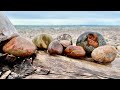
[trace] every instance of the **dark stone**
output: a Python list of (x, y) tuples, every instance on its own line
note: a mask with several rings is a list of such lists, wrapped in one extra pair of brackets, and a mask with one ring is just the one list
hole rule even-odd
[(87, 55), (90, 56), (91, 56), (92, 51), (99, 46), (107, 45), (106, 44), (106, 42), (104, 38), (100, 33), (94, 32), (86, 32), (82, 34), (78, 37), (76, 44), (78, 46), (82, 46), (85, 50)]

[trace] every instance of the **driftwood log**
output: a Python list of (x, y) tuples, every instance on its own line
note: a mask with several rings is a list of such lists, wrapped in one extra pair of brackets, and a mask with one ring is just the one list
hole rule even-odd
[(106, 65), (99, 64), (94, 62), (90, 62), (93, 60), (91, 59), (87, 59), (88, 61), (78, 59), (74, 59), (67, 57), (58, 55), (56, 56), (52, 56), (48, 54), (43, 51), (39, 51), (37, 54), (37, 56), (35, 60), (33, 61), (33, 65), (38, 68), (38, 67), (47, 69), (51, 72), (44, 74), (39, 74), (35, 73), (31, 75), (26, 77), (25, 79), (119, 79), (120, 77), (120, 68), (119, 70), (120, 64), (120, 60), (116, 58), (117, 59), (113, 61), (113, 62)]

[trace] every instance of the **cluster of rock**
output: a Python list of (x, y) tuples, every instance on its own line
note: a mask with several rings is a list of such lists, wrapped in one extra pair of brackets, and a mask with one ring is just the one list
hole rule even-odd
[(52, 55), (63, 55), (74, 58), (78, 58), (78, 59), (86, 57), (91, 57), (96, 61), (100, 63), (109, 63), (113, 61), (116, 57), (117, 53), (115, 47), (111, 46), (106, 44), (106, 42), (104, 38), (100, 33), (94, 32), (86, 32), (82, 34), (78, 37), (78, 38), (76, 42), (76, 45), (73, 45), (72, 41), (72, 37), (68, 34), (63, 34), (54, 39), (53, 40), (52, 36), (46, 34), (42, 34), (38, 36), (33, 39), (33, 43), (39, 48), (42, 49), (46, 49), (49, 54)]
[(19, 35), (15, 28), (8, 19), (4, 15), (0, 14), (0, 47), (2, 47), (0, 51), (4, 51), (3, 52), (17, 57), (21, 57), (23, 58), (28, 57), (35, 53), (35, 50), (36, 52), (37, 48), (43, 50), (47, 50), (47, 52), (51, 55), (63, 55), (74, 58), (82, 58), (88, 56), (92, 57), (94, 60), (95, 61), (99, 62), (106, 63), (112, 62), (115, 58), (117, 53), (115, 48), (113, 46), (107, 45), (104, 38), (100, 33), (94, 32), (86, 32), (80, 35), (77, 40), (76, 43), (76, 45), (73, 45), (72, 38), (69, 34), (63, 34), (54, 39), (53, 39), (51, 35), (45, 34), (41, 34), (35, 37), (31, 42), (24, 38)]
[[(7, 54), (12, 55), (11, 58), (15, 56), (16, 57), (18, 57), (23, 58), (28, 57), (35, 53), (36, 49), (36, 46), (31, 42), (24, 38), (20, 36), (15, 28), (6, 16), (4, 16), (0, 11), (0, 53), (4, 55), (1, 55), (1, 57)], [(11, 59), (6, 59), (9, 60), (13, 60)], [(15, 61), (17, 58), (14, 59), (14, 60)]]

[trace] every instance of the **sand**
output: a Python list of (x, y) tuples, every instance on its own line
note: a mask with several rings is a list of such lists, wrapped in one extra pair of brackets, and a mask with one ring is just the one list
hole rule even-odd
[[(65, 27), (57, 28), (59, 27), (44, 28), (39, 28), (41, 27), (37, 28), (24, 28), (24, 31), (23, 28), (16, 28), (21, 36), (26, 38), (30, 40), (32, 40), (34, 37), (43, 33), (49, 34), (54, 38), (55, 38), (59, 35), (64, 34), (68, 34), (72, 36), (74, 45), (76, 44), (76, 41), (80, 34), (81, 34), (87, 31), (91, 31), (101, 33), (105, 39), (108, 45), (109, 44), (115, 46), (117, 48), (119, 45), (120, 47), (120, 26), (116, 26), (102, 27), (85, 27), (83, 26), (78, 28)], [(118, 50), (118, 53), (117, 57), (120, 57), (120, 50)]]

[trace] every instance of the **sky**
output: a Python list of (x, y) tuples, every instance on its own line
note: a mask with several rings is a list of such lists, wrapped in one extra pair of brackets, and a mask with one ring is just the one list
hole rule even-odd
[(4, 11), (3, 13), (7, 16), (14, 25), (120, 25), (120, 11)]

